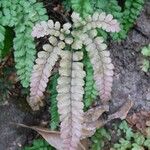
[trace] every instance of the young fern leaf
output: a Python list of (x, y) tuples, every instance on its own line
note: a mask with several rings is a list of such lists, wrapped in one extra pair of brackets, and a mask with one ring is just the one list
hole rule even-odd
[(80, 140), (82, 127), (83, 117), (83, 104), (82, 100), (84, 92), (83, 85), (84, 87), (84, 81), (85, 73), (83, 70), (83, 66), (82, 62), (78, 62), (82, 59), (82, 52), (77, 52), (63, 51), (61, 55), (62, 59), (60, 63), (60, 67), (59, 72), (60, 76), (58, 80), (57, 92), (58, 92), (57, 98), (58, 102), (58, 111), (60, 115), (61, 127), (61, 138), (63, 139), (64, 147), (65, 150), (76, 150), (77, 147)]
[(113, 69), (114, 67), (112, 63), (111, 62), (110, 54), (108, 50), (106, 50), (107, 46), (107, 45), (102, 42), (104, 41), (102, 37), (97, 37), (93, 39), (90, 39), (92, 38), (86, 39), (86, 49), (88, 53), (91, 60), (92, 66), (93, 64), (94, 73), (94, 77), (97, 89), (99, 91), (102, 102), (106, 102), (110, 99), (111, 95), (111, 91), (113, 79)]

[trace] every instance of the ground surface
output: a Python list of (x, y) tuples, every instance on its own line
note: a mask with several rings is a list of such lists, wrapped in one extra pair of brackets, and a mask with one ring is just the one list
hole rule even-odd
[[(114, 42), (109, 45), (109, 48), (112, 54), (112, 57), (115, 68), (115, 72), (113, 90), (112, 94), (111, 109), (112, 112), (116, 110), (128, 99), (133, 100), (135, 104), (133, 109), (135, 110), (143, 108), (144, 109), (150, 110), (150, 74), (142, 72), (140, 67), (141, 65), (142, 57), (140, 51), (142, 47), (150, 43), (150, 2), (145, 5), (145, 7), (133, 29), (130, 32), (127, 39), (120, 43), (114, 43)], [(46, 120), (47, 116), (44, 110), (40, 113), (34, 115), (30, 110), (22, 108), (22, 101), (25, 101), (25, 98), (20, 98), (18, 95), (16, 99), (14, 97), (6, 103), (0, 106), (0, 150), (19, 150), (21, 146), (28, 140), (31, 140), (34, 134), (30, 130), (20, 129), (16, 128), (16, 126), (10, 124), (10, 122), (18, 122), (23, 123), (38, 124), (42, 121), (39, 120)]]

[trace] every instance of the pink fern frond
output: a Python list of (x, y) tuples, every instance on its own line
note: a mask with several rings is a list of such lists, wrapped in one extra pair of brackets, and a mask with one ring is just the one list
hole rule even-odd
[(77, 62), (82, 59), (82, 52), (77, 52), (73, 53), (69, 51), (63, 51), (61, 55), (62, 59), (60, 63), (60, 67), (59, 72), (60, 76), (58, 80), (57, 90), (58, 94), (57, 96), (58, 104), (58, 111), (60, 115), (61, 127), (61, 137), (63, 141), (63, 146), (65, 150), (76, 150), (80, 140), (80, 138), (82, 134), (83, 111), (83, 104), (82, 100), (84, 92), (83, 85), (84, 87), (84, 79), (85, 73), (83, 70), (83, 65), (81, 62)]
[(113, 19), (113, 16), (111, 14), (105, 15), (107, 14), (103, 12), (101, 13), (95, 12), (92, 16), (90, 15), (84, 20), (81, 19), (78, 13), (73, 13), (72, 15), (72, 19), (74, 23), (75, 28), (76, 27), (83, 26), (83, 31), (86, 32), (92, 29), (98, 28), (102, 28), (104, 30), (108, 32), (119, 32), (120, 30), (120, 28), (119, 24), (116, 19)]
[(60, 22), (56, 21), (54, 24), (53, 20), (49, 20), (46, 22), (47, 21), (43, 21), (41, 22), (36, 24), (33, 28), (31, 35), (34, 37), (39, 38), (43, 37), (47, 35), (56, 36), (54, 37), (58, 37), (61, 39), (59, 40), (64, 40), (64, 34), (69, 34), (70, 32), (71, 25), (70, 23), (66, 23), (62, 26), (64, 27), (62, 29), (61, 26)]
[(87, 50), (93, 66), (94, 72), (94, 78), (96, 82), (96, 86), (98, 91), (99, 91), (102, 102), (107, 102), (111, 97), (112, 84), (113, 80), (113, 76), (114, 72), (113, 71), (114, 67), (112, 63), (111, 62), (110, 54), (108, 50), (105, 49), (107, 48), (106, 44), (103, 43), (103, 38), (99, 37), (98, 37), (94, 39), (93, 40), (89, 38), (88, 40), (88, 37), (85, 41), (86, 46), (86, 50)]
[(32, 77), (31, 75), (30, 92), (30, 99), (29, 97), (28, 101), (33, 110), (38, 110), (40, 106), (43, 106), (42, 97), (43, 97), (43, 93), (47, 86), (49, 76), (50, 77), (52, 69), (55, 64), (55, 63), (58, 59), (60, 51), (61, 50), (57, 47), (54, 47), (48, 44), (47, 44), (43, 46), (43, 49), (46, 51), (41, 51), (38, 53), (38, 57), (35, 62), (36, 62), (35, 66), (33, 68)]

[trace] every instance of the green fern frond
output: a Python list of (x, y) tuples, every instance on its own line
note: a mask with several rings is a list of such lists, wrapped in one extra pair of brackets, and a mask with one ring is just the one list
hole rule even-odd
[(57, 98), (56, 100), (57, 94), (58, 94), (56, 89), (57, 83), (58, 77), (59, 79), (59, 75), (60, 74), (56, 73), (51, 77), (50, 81), (51, 79), (51, 81), (48, 88), (50, 92), (50, 96), (51, 94), (50, 99), (51, 105), (49, 109), (50, 115), (51, 113), (50, 127), (52, 130), (57, 129), (57, 128), (59, 125), (59, 117), (57, 105)]
[(91, 63), (90, 60), (89, 55), (88, 57), (86, 50), (84, 53), (83, 63), (84, 65), (84, 69), (86, 73), (85, 81), (85, 85), (84, 90), (85, 90), (84, 99), (84, 105), (86, 109), (89, 108), (96, 98), (98, 94), (97, 90), (96, 89), (95, 83), (93, 75), (93, 68)]
[(144, 0), (126, 0), (125, 3), (124, 9), (123, 10), (121, 19), (119, 19), (119, 20), (122, 26), (121, 29), (122, 30), (118, 33), (116, 33), (112, 34), (113, 39), (115, 40), (119, 40), (124, 39), (127, 35), (128, 31), (132, 28), (134, 24), (142, 9), (144, 4)]
[[(16, 32), (17, 34), (15, 35), (17, 35), (15, 39), (14, 40), (14, 50), (15, 48), (14, 56), (16, 64), (17, 74), (19, 75), (19, 79), (20, 79), (22, 84), (24, 87), (28, 87), (29, 83), (29, 81), (32, 70), (34, 64), (35, 56), (36, 52), (34, 42), (32, 38), (32, 37), (28, 36), (31, 34), (29, 31), (25, 31), (27, 32), (24, 34)], [(24, 44), (25, 42), (26, 44), (26, 45)], [(16, 30), (17, 32), (17, 29)]]
[(24, 87), (28, 87), (31, 73), (33, 65), (34, 65), (35, 55), (36, 53), (34, 40), (31, 34), (32, 29), (35, 23), (36, 22), (44, 20), (46, 20), (49, 18), (45, 15), (46, 13), (46, 9), (44, 8), (43, 7), (42, 3), (36, 3), (36, 0), (28, 0), (30, 1), (22, 0), (11, 0), (7, 1), (5, 0), (1, 0), (0, 7), (0, 49), (4, 45), (3, 40), (4, 42), (4, 26), (14, 27), (15, 32), (16, 36), (14, 40), (14, 45), (15, 55), (14, 53), (15, 58), (17, 73), (21, 82)]
[(79, 13), (81, 17), (85, 17), (90, 14), (93, 13), (93, 8), (91, 6), (90, 0), (73, 0), (67, 1), (69, 0), (64, 0), (64, 2), (63, 3), (66, 9), (69, 10), (72, 8), (74, 11)]

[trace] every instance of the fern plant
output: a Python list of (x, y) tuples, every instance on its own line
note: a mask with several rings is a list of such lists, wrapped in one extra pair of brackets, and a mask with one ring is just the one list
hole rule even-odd
[(29, 1), (23, 0), (11, 0), (7, 1), (5, 0), (1, 0), (0, 3), (0, 60), (2, 57), (2, 53), (4, 46), (4, 40), (6, 35), (5, 28), (6, 26), (13, 27), (15, 32), (15, 37), (13, 42), (14, 54), (16, 65), (17, 73), (21, 82), (24, 87), (28, 87), (32, 69), (34, 64), (35, 56), (36, 52), (35, 48), (34, 39), (31, 35), (31, 32), (35, 22), (45, 20), (49, 19), (48, 18), (45, 14), (46, 14), (46, 10), (43, 7), (42, 3), (36, 2), (36, 0), (27, 0)]
[(141, 54), (142, 53), (144, 57), (142, 68), (142, 69), (144, 72), (148, 72), (150, 68), (150, 59), (149, 61), (150, 55), (150, 44), (146, 47), (142, 48)]
[(49, 42), (43, 45), (43, 51), (38, 52), (38, 58), (36, 59), (31, 78), (30, 89), (30, 97), (28, 101), (30, 105), (34, 110), (38, 110), (43, 103), (44, 92), (47, 86), (51, 72), (57, 60), (61, 58), (60, 62), (59, 73), (59, 77), (57, 81), (57, 88), (56, 86), (57, 94), (57, 102), (58, 112), (60, 116), (60, 125), (61, 137), (63, 141), (64, 149), (76, 149), (79, 143), (81, 135), (82, 130), (83, 114), (84, 114), (83, 109), (84, 105), (82, 99), (83, 99), (85, 82), (84, 80), (86, 73), (84, 70), (84, 66), (82, 61), (83, 57), (83, 48), (84, 46), (88, 55), (93, 68), (95, 84), (102, 101), (104, 104), (108, 102), (110, 98), (111, 94), (111, 90), (113, 78), (113, 65), (111, 62), (110, 54), (108, 50), (106, 50), (107, 47), (102, 37), (98, 37), (96, 28), (101, 28), (108, 32), (117, 32), (120, 30), (118, 21), (114, 19), (112, 15), (107, 15), (104, 13), (99, 13), (95, 12), (92, 16), (89, 16), (84, 20), (80, 17), (78, 13), (74, 13), (71, 15), (73, 23), (72, 25), (69, 23), (65, 23), (62, 28), (59, 22), (57, 21), (54, 23), (51, 19), (47, 22), (43, 21), (35, 25), (33, 29), (32, 36), (38, 38), (49, 36)]

